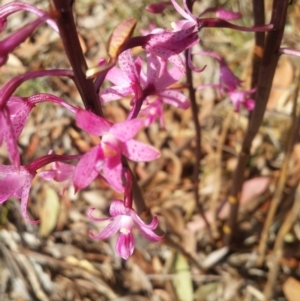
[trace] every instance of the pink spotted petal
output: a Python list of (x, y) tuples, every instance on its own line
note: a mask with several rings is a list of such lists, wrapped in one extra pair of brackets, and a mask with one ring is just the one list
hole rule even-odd
[(2, 108), (2, 112), (0, 112), (0, 125), (1, 131), (0, 136), (4, 137), (1, 139), (0, 137), (0, 141), (4, 140), (6, 144), (7, 148), (8, 154), (13, 165), (18, 168), (20, 167), (20, 158), (17, 145), (17, 140), (13, 126), (11, 122), (8, 110), (6, 108)]
[(76, 191), (80, 190), (88, 186), (97, 176), (102, 168), (103, 164), (104, 155), (101, 146), (97, 146), (92, 148), (92, 149), (82, 156), (75, 169), (73, 179), (74, 186)]
[(131, 51), (130, 49), (123, 52), (119, 55), (119, 64), (121, 69), (130, 80), (131, 82), (136, 83), (138, 82), (138, 74), (134, 60), (131, 53)]
[(117, 240), (116, 245), (116, 251), (118, 255), (122, 258), (126, 260), (133, 254), (135, 246), (135, 241), (133, 236), (131, 232), (127, 234), (121, 233), (120, 234)]
[(110, 211), (109, 211), (111, 216), (113, 217), (121, 215), (130, 215), (131, 211), (129, 210), (131, 209), (125, 208), (124, 202), (121, 200), (115, 199), (117, 200), (113, 200), (110, 206)]
[[(15, 168), (15, 174), (10, 174), (6, 175), (3, 173), (4, 178), (0, 173), (0, 204), (4, 202), (9, 198), (14, 195), (15, 192), (19, 190), (23, 186), (25, 182), (26, 176), (21, 174), (19, 176)], [(1, 165), (0, 168), (2, 167)]]
[(111, 125), (108, 121), (103, 118), (99, 117), (93, 113), (82, 109), (78, 109), (78, 111), (76, 115), (76, 121), (78, 126), (89, 133), (95, 135), (100, 136), (108, 132), (111, 126)]
[(182, 93), (178, 91), (172, 90), (166, 90), (162, 92), (159, 95), (163, 101), (164, 102), (178, 108), (185, 109), (189, 108), (190, 104), (190, 103), (186, 96)]
[(132, 86), (114, 86), (109, 88), (101, 90), (100, 97), (101, 103), (106, 104), (106, 103), (120, 99), (126, 96), (134, 93)]
[(154, 46), (156, 47), (151, 47), (151, 50), (147, 50), (146, 46), (145, 49), (145, 50), (150, 52), (150, 51), (154, 54), (166, 60), (168, 60), (172, 63), (180, 70), (182, 74), (185, 74), (186, 70), (185, 66), (179, 55), (178, 55), (171, 51), (165, 48)]
[(21, 201), (21, 212), (25, 220), (31, 224), (38, 224), (39, 222), (39, 220), (33, 221), (30, 219), (27, 213), (27, 206), (30, 189), (33, 178), (33, 176), (30, 176), (26, 177), (24, 185), (22, 190)]
[(118, 217), (114, 217), (112, 220), (100, 233), (96, 234), (96, 235), (90, 232), (89, 235), (91, 238), (96, 239), (106, 239), (112, 236), (120, 229), (122, 216), (116, 216)]
[(143, 143), (136, 140), (131, 139), (131, 140), (126, 141), (123, 146), (123, 154), (128, 158), (133, 161), (138, 162), (148, 162), (156, 159), (160, 156), (160, 152), (153, 147)]
[(117, 156), (110, 157), (105, 159), (105, 163), (103, 167), (103, 171), (106, 181), (110, 184), (112, 188), (119, 192), (123, 192), (124, 191), (124, 187), (122, 181), (122, 170), (123, 170), (120, 157), (119, 155), (115, 155)]
[(34, 106), (20, 97), (11, 97), (7, 103), (7, 107), (10, 115), (11, 122), (15, 132), (15, 136), (18, 137), (21, 133), (29, 117), (30, 111), (31, 111), (33, 107)]
[(139, 119), (133, 119), (131, 120), (127, 120), (113, 125), (109, 131), (109, 133), (114, 135), (117, 139), (124, 142), (134, 137), (140, 129), (144, 124), (143, 120)]

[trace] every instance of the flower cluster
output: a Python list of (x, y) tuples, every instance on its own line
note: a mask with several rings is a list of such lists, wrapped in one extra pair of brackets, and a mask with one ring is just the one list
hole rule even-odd
[[(67, 181), (68, 185), (73, 185), (76, 192), (86, 188), (97, 176), (107, 182), (111, 188), (124, 193), (124, 200), (113, 200), (110, 207), (110, 218), (95, 218), (92, 214), (95, 208), (89, 209), (88, 216), (93, 221), (107, 221), (111, 222), (98, 234), (89, 234), (93, 238), (107, 239), (120, 230), (116, 246), (116, 252), (125, 259), (132, 255), (135, 245), (131, 227), (135, 225), (141, 234), (150, 241), (159, 241), (163, 238), (153, 232), (159, 223), (155, 216), (149, 225), (143, 222), (133, 208), (131, 178), (127, 170), (126, 159), (136, 162), (147, 162), (157, 159), (161, 153), (153, 147), (138, 141), (135, 137), (142, 128), (150, 126), (158, 118), (162, 127), (164, 127), (163, 109), (166, 104), (181, 109), (189, 108), (189, 101), (183, 92), (171, 87), (185, 77), (186, 67), (182, 54), (185, 50), (191, 52), (192, 47), (199, 43), (198, 31), (206, 27), (223, 27), (247, 31), (262, 31), (271, 29), (271, 25), (248, 28), (235, 25), (228, 22), (240, 18), (241, 14), (222, 9), (207, 9), (198, 17), (194, 16), (189, 9), (185, 0), (183, 9), (175, 0), (170, 2), (159, 2), (146, 8), (149, 12), (160, 13), (167, 7), (172, 7), (185, 19), (172, 23), (172, 29), (153, 28), (141, 36), (131, 37), (136, 22), (129, 19), (116, 28), (109, 42), (108, 61), (101, 59), (99, 65), (86, 73), (87, 77), (95, 78), (93, 84), (98, 97), (97, 108), (125, 97), (130, 97), (130, 108), (126, 119), (118, 123), (113, 123), (91, 107), (84, 109), (69, 104), (57, 96), (44, 93), (23, 97), (15, 97), (14, 92), (23, 82), (36, 78), (47, 76), (62, 76), (72, 78), (76, 86), (80, 86), (82, 79), (78, 79), (78, 71), (59, 69), (34, 71), (14, 77), (0, 89), (0, 146), (4, 141), (12, 165), (0, 165), (0, 204), (13, 196), (20, 199), (23, 217), (30, 223), (37, 223), (28, 217), (26, 207), (32, 181), (36, 174), (46, 180)], [(63, 107), (72, 113), (79, 128), (90, 134), (98, 136), (102, 139), (99, 144), (80, 156), (59, 156), (51, 153), (35, 160), (27, 165), (22, 165), (17, 145), (17, 140), (26, 124), (31, 111), (41, 102), (51, 102)], [(11, 33), (0, 42), (0, 66), (6, 63), (10, 53), (31, 35), (41, 24), (46, 23), (58, 32), (60, 14), (50, 13), (38, 9), (31, 5), (16, 1), (0, 7), (0, 31), (4, 30), (9, 16), (19, 11), (27, 11), (36, 15), (36, 20)], [(227, 93), (238, 111), (241, 103), (249, 109), (253, 109), (253, 102), (247, 96), (254, 91), (239, 91), (241, 81), (233, 75), (221, 57), (208, 52), (201, 54), (214, 56), (220, 64), (220, 83), (216, 86), (223, 93)], [(141, 46), (145, 51), (145, 55), (134, 57), (131, 48)], [(202, 18), (206, 13), (213, 13), (217, 18)], [(101, 88), (104, 80), (112, 85), (108, 88)], [(38, 170), (52, 163), (51, 169), (40, 171)], [(86, 90), (77, 89), (82, 93)]]

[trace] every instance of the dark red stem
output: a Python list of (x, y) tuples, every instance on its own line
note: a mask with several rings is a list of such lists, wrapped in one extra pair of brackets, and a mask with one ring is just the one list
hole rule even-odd
[(74, 72), (75, 80), (76, 85), (84, 103), (85, 107), (100, 116), (103, 116), (101, 105), (97, 94), (94, 88), (93, 82), (91, 79), (87, 79), (85, 73), (87, 69), (87, 64), (82, 51), (79, 40), (73, 15), (73, 0), (50, 0), (53, 18), (56, 20), (59, 30), (60, 36), (62, 40), (65, 51)]
[(230, 216), (224, 228), (226, 245), (231, 245), (237, 228), (237, 217), (239, 206), (239, 201), (244, 180), (244, 176), (247, 164), (249, 161), (252, 142), (257, 133), (262, 122), (270, 92), (272, 85), (272, 83), (279, 57), (279, 50), (283, 35), (286, 19), (287, 10), (289, 2), (288, 0), (274, 0), (273, 4), (271, 24), (273, 24), (273, 30), (267, 33), (261, 66), (259, 72), (257, 90), (255, 96), (256, 104), (250, 119), (245, 137), (243, 142), (236, 169), (233, 175), (233, 182), (230, 197), (229, 195), (230, 211)]

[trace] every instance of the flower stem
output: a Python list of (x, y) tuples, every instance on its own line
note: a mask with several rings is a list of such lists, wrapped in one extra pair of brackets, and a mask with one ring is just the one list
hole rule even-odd
[(255, 102), (256, 104), (251, 116), (243, 142), (241, 151), (239, 155), (237, 166), (233, 175), (233, 182), (230, 196), (229, 196), (228, 200), (230, 204), (230, 216), (224, 228), (225, 236), (225, 245), (231, 245), (234, 237), (237, 226), (237, 217), (239, 206), (239, 201), (244, 180), (244, 175), (247, 164), (249, 161), (252, 142), (259, 129), (262, 122), (267, 103), (272, 85), (272, 81), (274, 76), (279, 57), (279, 48), (282, 40), (286, 18), (287, 9), (289, 2), (288, 0), (274, 0), (273, 5), (271, 22), (273, 25), (273, 29), (267, 33), (263, 56), (261, 66), (259, 72), (257, 90), (255, 96)]
[[(193, 176), (193, 187), (196, 206), (208, 229), (210, 230), (210, 226), (205, 215), (203, 207), (200, 200), (199, 189), (200, 181), (199, 177), (201, 160), (202, 153), (201, 152), (201, 126), (198, 115), (199, 110), (196, 101), (195, 89), (193, 83), (193, 77), (191, 67), (190, 69), (188, 65), (189, 55), (188, 50), (185, 51), (186, 70), (186, 74), (188, 86), (189, 97), (191, 105), (192, 116), (196, 134), (195, 136), (196, 150), (195, 154), (196, 158), (196, 162), (194, 167)], [(187, 6), (192, 13), (192, 8), (193, 2), (191, 1), (187, 1)]]
[(87, 79), (85, 73), (87, 69), (87, 64), (82, 51), (79, 40), (73, 15), (73, 5), (74, 1), (70, 0), (50, 0), (50, 3), (53, 15), (56, 20), (59, 30), (60, 36), (62, 40), (65, 51), (74, 72), (75, 79), (75, 83), (82, 98), (83, 103), (87, 109), (91, 110), (99, 116), (103, 116), (103, 112), (101, 106), (98, 96), (94, 88), (93, 82), (91, 79)]

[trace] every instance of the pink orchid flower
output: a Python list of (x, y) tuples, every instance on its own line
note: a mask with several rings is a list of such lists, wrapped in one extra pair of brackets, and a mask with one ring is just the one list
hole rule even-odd
[(138, 114), (144, 101), (148, 96), (155, 95), (159, 97), (164, 102), (179, 108), (186, 109), (189, 107), (189, 101), (183, 93), (167, 88), (178, 81), (182, 78), (182, 74), (177, 67), (173, 67), (167, 70), (167, 63), (157, 56), (150, 54), (147, 55), (147, 66), (146, 73), (143, 72), (141, 68), (141, 60), (139, 59), (134, 62), (130, 50), (127, 50), (120, 55), (121, 61), (123, 61), (123, 56), (129, 58), (126, 65), (122, 63), (119, 68), (115, 67), (109, 71), (107, 78), (115, 84), (113, 87), (103, 90), (100, 95), (102, 102), (105, 103), (134, 93), (134, 97), (131, 103), (135, 106), (127, 118), (135, 118)]
[(119, 231), (120, 233), (117, 240), (115, 249), (117, 254), (123, 259), (127, 259), (133, 254), (135, 246), (135, 241), (132, 233), (132, 229), (133, 225), (135, 225), (144, 238), (152, 242), (156, 242), (161, 241), (163, 237), (156, 234), (152, 231), (158, 226), (158, 221), (157, 217), (154, 217), (151, 223), (148, 225), (144, 223), (133, 209), (125, 207), (123, 200), (114, 200), (111, 204), (110, 209), (110, 213), (111, 217), (107, 218), (96, 218), (91, 215), (96, 208), (91, 208), (88, 212), (88, 216), (91, 220), (96, 221), (110, 221), (110, 223), (98, 234), (89, 233), (89, 236), (94, 239), (106, 239), (112, 236)]
[(154, 123), (157, 118), (159, 119), (160, 127), (163, 129), (165, 129), (164, 119), (163, 112), (163, 101), (162, 103), (161, 99), (157, 98), (156, 100), (152, 102), (144, 108), (141, 109), (140, 114), (141, 116), (145, 116), (145, 126), (148, 127), (153, 123)]
[(234, 75), (234, 74), (227, 65), (225, 61), (217, 54), (213, 52), (209, 51), (201, 51), (196, 53), (197, 54), (209, 55), (217, 60), (220, 65), (219, 84), (204, 84), (197, 87), (197, 91), (198, 90), (208, 87), (213, 87), (219, 89), (221, 94), (228, 94), (229, 97), (234, 106), (236, 112), (240, 112), (241, 106), (242, 105), (250, 111), (254, 109), (255, 103), (253, 99), (249, 98), (251, 94), (255, 92), (256, 88), (248, 91), (240, 90), (242, 82), (239, 78)]
[(118, 59), (120, 68), (114, 67), (107, 72), (106, 78), (114, 84), (112, 87), (102, 90), (100, 94), (101, 103), (105, 103), (122, 98), (128, 95), (133, 94), (135, 99), (139, 98), (142, 94), (142, 88), (140, 84), (141, 59), (139, 57), (135, 62), (131, 54), (131, 50), (126, 50), (119, 55)]
[[(101, 144), (93, 148), (82, 157), (76, 168), (74, 176), (74, 184), (77, 190), (85, 187), (96, 177), (100, 170), (102, 170), (105, 178), (112, 187), (118, 191), (122, 192), (124, 189), (122, 182), (122, 168), (121, 155), (127, 156), (127, 158), (136, 162), (146, 162), (151, 161), (159, 157), (160, 153), (153, 147), (132, 139), (144, 124), (144, 121), (140, 119), (129, 120), (114, 124), (90, 112), (79, 109), (76, 118), (77, 125), (84, 130), (93, 135), (102, 136)], [(88, 169), (90, 174), (87, 180), (83, 178), (82, 173), (86, 174)]]
[(242, 90), (237, 90), (229, 91), (228, 94), (235, 108), (236, 113), (237, 112), (240, 112), (241, 105), (243, 105), (247, 110), (251, 111), (254, 109), (255, 105), (255, 100), (251, 99), (250, 97), (256, 90), (256, 88), (255, 88), (248, 91)]

